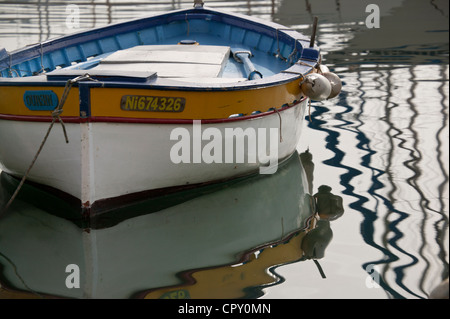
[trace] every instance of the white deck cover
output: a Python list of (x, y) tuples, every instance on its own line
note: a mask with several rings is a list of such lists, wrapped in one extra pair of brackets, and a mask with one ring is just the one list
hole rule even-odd
[(171, 78), (216, 78), (220, 76), (230, 55), (230, 48), (226, 46), (184, 45), (143, 45), (115, 52), (102, 60), (98, 66), (94, 68), (95, 70), (126, 71), (132, 72), (143, 71), (147, 72), (151, 71), (156, 72), (158, 77)]

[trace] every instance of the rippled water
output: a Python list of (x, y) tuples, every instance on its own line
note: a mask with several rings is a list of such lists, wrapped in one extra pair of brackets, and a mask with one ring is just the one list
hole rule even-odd
[[(274, 280), (260, 283), (258, 292), (245, 295), (266, 298), (428, 298), (432, 289), (448, 276), (449, 228), (449, 191), (448, 187), (449, 131), (448, 125), (449, 87), (448, 1), (397, 0), (393, 1), (325, 0), (303, 1), (294, 0), (250, 1), (206, 1), (209, 6), (256, 16), (295, 28), (309, 35), (314, 15), (319, 17), (318, 43), (323, 51), (325, 64), (342, 78), (345, 87), (338, 99), (312, 104), (310, 119), (305, 120), (299, 152), (309, 149), (314, 161), (314, 193), (320, 185), (330, 185), (333, 193), (342, 197), (345, 211), (343, 216), (331, 222), (333, 238), (319, 264), (327, 278), (322, 278), (315, 263), (310, 260), (286, 260), (269, 266)], [(0, 0), (0, 45), (10, 50), (75, 31), (72, 24), (67, 24), (67, 4), (76, 4), (81, 11), (80, 30), (163, 11), (189, 7), (192, 1), (16, 1)], [(178, 251), (179, 258), (157, 255), (160, 267), (164, 258), (187, 264), (169, 268), (177, 272), (214, 266), (227, 262), (218, 256), (215, 264), (201, 265), (191, 261), (204, 255), (199, 252), (185, 255)], [(368, 29), (364, 22), (368, 14), (365, 9), (368, 3), (378, 3), (381, 13), (380, 28)], [(65, 230), (68, 244), (81, 255), (81, 247), (72, 242), (75, 229), (52, 220), (51, 228), (58, 233), (58, 227)], [(262, 200), (256, 197), (242, 209), (251, 211)], [(263, 198), (281, 199), (276, 188)], [(163, 223), (177, 214), (169, 211), (158, 222)], [(206, 199), (202, 204), (212, 209), (214, 199)], [(57, 259), (62, 266), (71, 262), (69, 258)], [(26, 203), (15, 207), (26, 215)], [(39, 271), (31, 272), (24, 270), (30, 277), (39, 275)], [(170, 281), (161, 280), (160, 286), (175, 284)], [(18, 262), (27, 257), (22, 255), (11, 261)], [(6, 266), (5, 256), (0, 255), (0, 262)], [(242, 247), (242, 252), (259, 245)], [(29, 283), (28, 290), (40, 290)], [(111, 227), (111, 236), (120, 231)], [(281, 234), (285, 220), (278, 226)], [(257, 226), (247, 231), (257, 233)], [(104, 240), (104, 232), (96, 235)], [(380, 286), (374, 285), (372, 279), (376, 279)], [(119, 227), (132, 227), (130, 223)], [(205, 249), (200, 243), (198, 251)], [(38, 236), (50, 236), (44, 232)]]

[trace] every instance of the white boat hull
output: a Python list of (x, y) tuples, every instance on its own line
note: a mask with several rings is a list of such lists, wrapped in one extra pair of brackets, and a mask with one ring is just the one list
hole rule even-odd
[[(200, 148), (191, 145), (191, 163), (174, 163), (170, 155), (177, 140), (170, 140), (172, 131), (182, 128), (188, 131), (191, 139), (195, 139), (194, 124), (186, 124), (103, 122), (87, 122), (85, 123), (65, 123), (70, 143), (65, 143), (62, 130), (56, 122), (43, 149), (28, 176), (27, 180), (55, 188), (80, 199), (84, 207), (89, 207), (97, 201), (145, 191), (217, 181), (257, 172), (262, 164), (259, 157), (253, 162), (247, 158), (244, 162), (226, 162), (224, 153), (222, 163), (206, 163), (197, 151), (203, 149), (210, 141), (202, 139)], [(297, 104), (271, 113), (245, 119), (219, 122), (201, 122), (201, 132), (212, 127), (222, 137), (221, 145), (228, 143), (226, 130), (240, 128), (244, 131), (249, 128), (255, 130), (262, 129), (267, 132), (277, 131), (277, 162), (285, 159), (294, 152), (299, 141), (304, 114), (307, 104), (307, 99)], [(49, 126), (49, 122), (39, 122), (0, 120), (0, 162), (4, 171), (18, 177), (22, 177), (30, 165), (38, 149)], [(267, 134), (267, 148), (271, 141)]]

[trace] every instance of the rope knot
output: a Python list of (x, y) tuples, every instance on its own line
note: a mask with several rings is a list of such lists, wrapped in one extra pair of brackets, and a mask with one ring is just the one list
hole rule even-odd
[(59, 119), (61, 114), (62, 114), (63, 110), (64, 109), (60, 109), (56, 108), (51, 114), (54, 119)]

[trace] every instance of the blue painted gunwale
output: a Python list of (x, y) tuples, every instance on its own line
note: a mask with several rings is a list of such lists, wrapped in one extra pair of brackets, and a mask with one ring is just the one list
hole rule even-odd
[[(56, 66), (67, 67), (74, 61), (81, 62), (87, 61), (91, 57), (141, 44), (153, 44), (142, 40), (141, 32), (154, 28), (155, 37), (164, 35), (164, 29), (156, 30), (165, 25), (174, 25), (178, 23), (177, 27), (186, 22), (204, 21), (242, 29), (246, 32), (252, 32), (260, 36), (259, 41), (265, 36), (271, 40), (269, 53), (273, 55), (280, 53), (282, 57), (293, 54), (295, 63), (280, 73), (258, 80), (235, 83), (217, 84), (211, 84), (206, 87), (202, 84), (177, 82), (172, 80), (157, 78), (144, 83), (138, 83), (127, 81), (86, 82), (91, 87), (99, 86), (113, 88), (148, 88), (164, 90), (212, 91), (235, 90), (243, 90), (280, 85), (299, 79), (305, 74), (309, 73), (320, 60), (320, 51), (318, 47), (309, 48), (309, 39), (300, 33), (273, 22), (268, 22), (252, 17), (206, 8), (195, 8), (178, 10), (158, 15), (110, 25), (50, 40), (8, 53), (6, 57), (0, 60), (0, 86), (64, 86), (67, 81), (48, 81), (45, 75), (32, 75), (32, 73), (41, 70), (41, 59), (46, 70), (53, 70)], [(20, 77), (11, 76), (14, 69)], [(161, 43), (165, 39), (157, 39)]]

